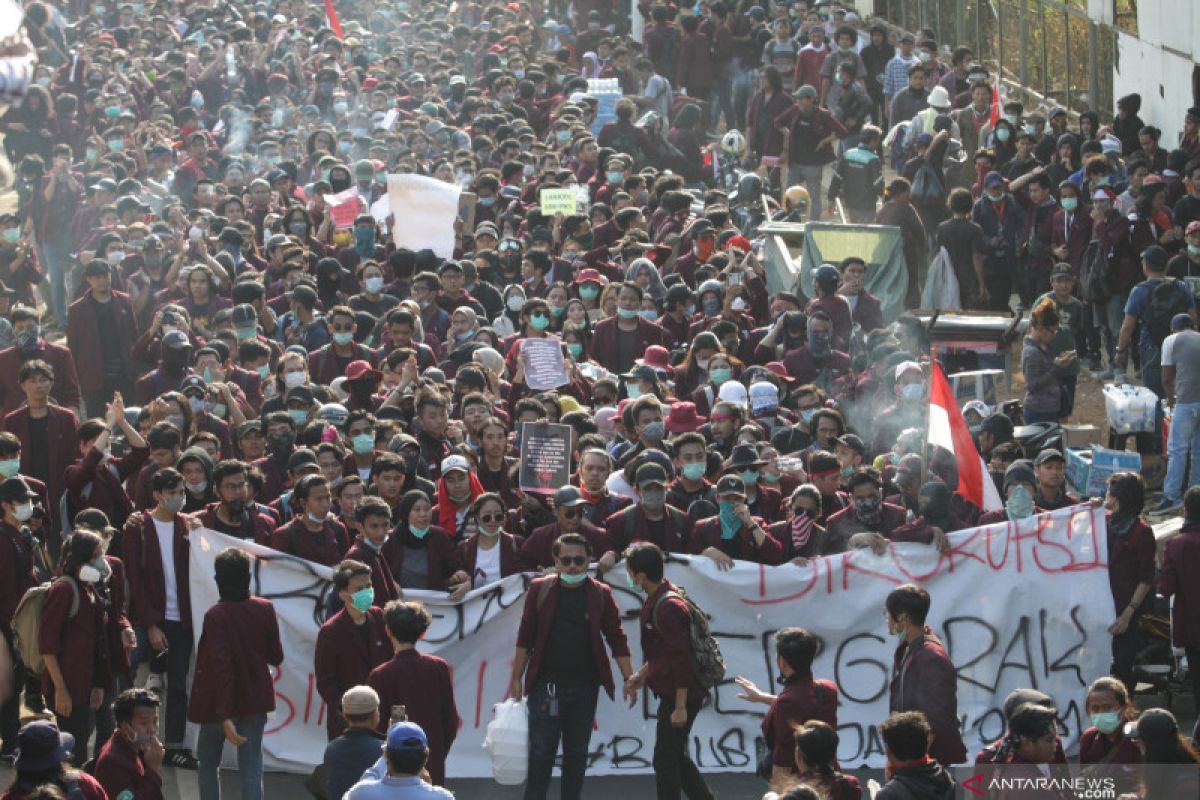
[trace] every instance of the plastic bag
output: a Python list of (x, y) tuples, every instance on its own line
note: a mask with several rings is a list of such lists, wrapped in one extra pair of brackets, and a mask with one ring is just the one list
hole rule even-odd
[(1150, 389), (1129, 384), (1120, 385), (1106, 384), (1103, 389), (1109, 423), (1115, 433), (1123, 434), (1153, 432), (1155, 428), (1155, 411), (1159, 401), (1154, 392)]
[(921, 306), (926, 309), (953, 310), (961, 310), (960, 286), (949, 255), (945, 247), (941, 247), (931, 263), (928, 272), (922, 298)]
[(519, 785), (525, 782), (528, 768), (529, 742), (528, 713), (525, 699), (518, 701), (509, 699), (494, 706), (495, 719), (488, 724), (486, 735), (482, 746), (490, 754), (494, 781), (502, 785)]

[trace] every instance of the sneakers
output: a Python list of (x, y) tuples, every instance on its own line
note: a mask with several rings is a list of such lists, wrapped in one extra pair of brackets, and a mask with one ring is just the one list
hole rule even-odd
[(198, 760), (186, 749), (180, 748), (178, 749), (171, 749), (167, 751), (163, 762), (165, 765), (193, 771), (198, 769)]
[(1150, 513), (1158, 515), (1165, 514), (1177, 511), (1182, 507), (1182, 500), (1173, 500), (1165, 496), (1160, 499), (1158, 504), (1152, 509)]

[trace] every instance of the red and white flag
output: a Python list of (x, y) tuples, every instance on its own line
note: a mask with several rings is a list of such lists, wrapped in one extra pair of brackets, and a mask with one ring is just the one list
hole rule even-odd
[(974, 443), (952, 390), (937, 361), (932, 364), (928, 427), (928, 443), (941, 447), (953, 453), (958, 465), (958, 493), (984, 511), (998, 510), (1004, 507), (994, 482), (988, 473)]
[(342, 26), (334, 5), (333, 0), (325, 0), (325, 8), (328, 24), (330, 28), (340, 40), (345, 38)]

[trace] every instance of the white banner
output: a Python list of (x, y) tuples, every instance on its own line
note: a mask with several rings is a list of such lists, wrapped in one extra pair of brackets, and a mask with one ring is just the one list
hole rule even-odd
[[(839, 686), (839, 758), (844, 768), (884, 765), (884, 754), (876, 726), (887, 717), (888, 688), (895, 642), (886, 632), (883, 601), (890, 590), (903, 583), (918, 582), (932, 593), (933, 607), (928, 621), (958, 668), (958, 708), (964, 739), (972, 754), (1001, 735), (1004, 727), (1000, 706), (1011, 689), (1033, 686), (1058, 700), (1066, 748), (1071, 749), (1087, 722), (1081, 706), (1087, 682), (1106, 671), (1111, 657), (1107, 627), (1112, 619), (1103, 510), (1081, 505), (1026, 520), (951, 534), (952, 552), (943, 556), (921, 545), (893, 545), (883, 557), (864, 550), (815, 560), (806, 566), (765, 567), (743, 562), (723, 573), (706, 557), (684, 557), (668, 565), (668, 575), (710, 613), (729, 669), (693, 728), (693, 757), (704, 771), (753, 771), (764, 706), (741, 702), (733, 677), (745, 675), (767, 690), (777, 683), (772, 633), (783, 626), (804, 626), (823, 641), (813, 672)], [(330, 588), (328, 569), (202, 529), (192, 532), (192, 606), (198, 636), (204, 611), (217, 601), (212, 560), (226, 546), (237, 545), (259, 555), (252, 592), (273, 601), (280, 617), (286, 660), (276, 681), (277, 710), (268, 725), (264, 746), (270, 768), (308, 773), (321, 759), (326, 740), (323, 709), (312, 672), (315, 637)], [(460, 604), (448, 603), (445, 593), (407, 592), (429, 606), (435, 620), (420, 649), (446, 658), (453, 668), (460, 729), (447, 763), (450, 777), (489, 777), (491, 764), (480, 746), (494, 706), (506, 696), (527, 576), (511, 576), (500, 583), (472, 592)], [(653, 700), (646, 697), (634, 710), (608, 700), (602, 692), (592, 742), (589, 775), (649, 773), (654, 737)], [(608, 575), (624, 617), (636, 665), (641, 664), (636, 617), (642, 600), (625, 586), (625, 570), (620, 566)]]

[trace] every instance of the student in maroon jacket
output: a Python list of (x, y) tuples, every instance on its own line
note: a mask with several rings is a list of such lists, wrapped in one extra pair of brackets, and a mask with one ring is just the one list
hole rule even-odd
[(530, 742), (530, 763), (526, 797), (545, 799), (561, 737), (562, 749), (562, 797), (578, 798), (582, 791), (590, 737), (600, 686), (615, 700), (611, 666), (603, 641), (607, 642), (625, 681), (632, 675), (630, 651), (611, 589), (587, 576), (592, 554), (590, 542), (578, 533), (561, 535), (552, 545), (557, 573), (534, 581), (528, 588), (517, 638), (509, 695), (513, 700), (528, 695)]
[(1123, 682), (1111, 676), (1103, 676), (1091, 682), (1085, 699), (1084, 712), (1091, 725), (1081, 733), (1078, 757), (1080, 768), (1088, 771), (1088, 775), (1110, 777), (1119, 782), (1117, 788), (1119, 794), (1129, 791), (1136, 791), (1139, 766), (1142, 762), (1142, 754), (1135, 740), (1124, 733), (1126, 724), (1136, 719), (1139, 712), (1131, 702)]
[(89, 415), (98, 415), (115, 391), (133, 397), (136, 366), (131, 354), (138, 335), (138, 325), (132, 303), (128, 295), (112, 289), (111, 266), (104, 260), (94, 259), (83, 268), (89, 292), (69, 306), (67, 340), (69, 349), (74, 356), (85, 406)]
[(689, 754), (690, 732), (707, 693), (699, 683), (694, 669), (691, 636), (691, 611), (674, 586), (664, 577), (665, 555), (659, 547), (649, 542), (637, 542), (624, 552), (629, 585), (647, 596), (639, 617), (641, 644), (645, 664), (626, 680), (625, 698), (635, 703), (642, 686), (649, 688), (659, 700), (653, 763), (658, 797), (679, 797), (681, 790), (692, 800), (710, 800), (713, 796)]
[[(78, 461), (66, 469), (65, 480), (69, 509), (76, 510), (91, 507), (103, 511), (114, 527), (121, 528), (133, 509), (131, 501), (123, 486), (124, 482), (139, 471), (148, 458), (149, 451), (146, 443), (138, 431), (127, 421), (122, 396), (116, 393), (103, 419), (91, 419), (80, 425), (77, 435), (81, 456)], [(112, 458), (108, 451), (111, 434), (119, 428), (132, 449), (121, 458)]]
[(562, 534), (577, 533), (588, 539), (594, 552), (603, 553), (602, 570), (611, 568), (618, 560), (615, 552), (611, 552), (605, 532), (584, 519), (585, 501), (579, 489), (573, 486), (565, 486), (555, 492), (553, 500), (553, 510), (555, 522), (538, 527), (521, 543), (520, 558), (525, 568), (531, 570), (541, 570), (552, 566), (554, 562), (552, 551), (553, 544)]
[[(379, 694), (381, 709), (405, 705), (408, 720), (421, 726), (427, 736), (430, 754), (427, 766), (433, 784), (441, 786), (445, 784), (445, 761), (458, 731), (458, 717), (454, 696), (450, 667), (442, 658), (417, 652), (416, 645), (430, 625), (433, 618), (423, 605), (415, 602), (393, 601), (384, 610), (388, 634), (395, 652), (394, 658), (371, 671), (367, 684)], [(385, 733), (388, 725), (381, 715), (380, 732)]]
[(354, 541), (345, 556), (345, 560), (353, 560), (366, 564), (371, 572), (371, 583), (374, 593), (374, 605), (382, 609), (387, 603), (400, 597), (400, 589), (387, 561), (381, 551), (388, 538), (391, 527), (391, 508), (379, 497), (367, 496), (360, 501), (354, 512), (357, 523), (362, 532)]
[[(1200, 487), (1193, 486), (1184, 493), (1184, 526), (1178, 534), (1167, 541), (1164, 550), (1158, 586), (1159, 593), (1168, 598), (1175, 597), (1172, 612), (1172, 639), (1175, 646), (1185, 648), (1194, 697), (1200, 697), (1200, 586), (1194, 580), (1196, 575), (1200, 575)], [(1198, 730), (1192, 739), (1200, 735)]]
[(94, 775), (110, 798), (122, 797), (126, 800), (164, 800), (163, 781), (160, 771), (164, 762), (165, 750), (158, 738), (159, 722), (159, 698), (148, 689), (129, 689), (119, 695), (113, 705), (113, 712), (117, 728), (105, 743), (95, 762)]
[(50, 365), (58, 380), (54, 398), (57, 405), (73, 409), (79, 406), (80, 394), (74, 361), (69, 348), (51, 343), (42, 338), (37, 311), (19, 306), (11, 310), (11, 321), (16, 342), (13, 346), (0, 351), (0, 416), (6, 415), (20, 407), (24, 394), (20, 386), (19, 374), (22, 364), (34, 360), (43, 361)]
[(889, 541), (919, 541), (926, 544), (930, 541), (928, 531), (914, 531), (912, 536), (896, 536), (896, 530), (905, 525), (907, 515), (903, 508), (883, 502), (882, 479), (879, 472), (872, 467), (859, 467), (847, 482), (851, 505), (829, 517), (826, 526), (826, 534), (821, 555), (835, 554), (856, 548), (869, 547), (877, 553), (883, 553)]
[(516, 537), (504, 530), (506, 511), (500, 496), (494, 493), (484, 493), (475, 498), (468, 518), (473, 521), (475, 533), (458, 545), (458, 560), (463, 574), (469, 576), (469, 581), (459, 584), (452, 595), (452, 599), (458, 599), (472, 589), (494, 583), (509, 575), (521, 572), (523, 568), (519, 556), (519, 543)]
[(346, 723), (340, 712), (342, 696), (351, 687), (363, 685), (374, 668), (390, 660), (393, 652), (387, 632), (382, 609), (375, 604), (375, 594), (371, 584), (371, 568), (361, 562), (346, 559), (336, 566), (333, 576), (334, 584), (343, 607), (320, 627), (315, 645), (314, 670), (317, 690), (326, 704), (327, 736), (331, 742), (346, 729)]
[(638, 466), (633, 481), (638, 502), (609, 516), (605, 524), (608, 545), (614, 552), (621, 552), (635, 541), (651, 541), (668, 553), (691, 553), (692, 523), (683, 510), (669, 505), (666, 501), (666, 486), (669, 480), (666, 470), (660, 463), (648, 462)]
[(611, 372), (622, 374), (629, 372), (648, 347), (655, 345), (669, 347), (669, 338), (664, 330), (656, 323), (644, 319), (638, 314), (641, 309), (644, 290), (633, 281), (621, 284), (617, 298), (617, 316), (600, 320), (594, 328), (589, 352), (595, 361)]
[(257, 508), (251, 501), (252, 492), (247, 473), (247, 464), (237, 460), (223, 460), (213, 468), (211, 479), (218, 502), (212, 504), (193, 517), (203, 526), (243, 540), (252, 540), (259, 544), (267, 545), (275, 525), (272, 519), (264, 514), (258, 513)]
[(960, 734), (957, 710), (957, 672), (940, 641), (925, 624), (931, 602), (929, 593), (919, 586), (907, 584), (891, 591), (885, 601), (888, 633), (902, 638), (894, 654), (894, 669), (889, 691), (889, 712), (920, 711), (926, 716), (933, 733), (929, 754), (943, 766), (965, 763), (966, 750)]
[[(289, 523), (276, 529), (271, 535), (269, 547), (305, 560), (329, 566), (337, 564), (346, 548), (347, 533), (344, 527), (330, 512), (332, 504), (328, 483), (325, 477), (319, 474), (305, 476), (296, 482), (291, 494), (291, 506), (294, 516)], [(340, 701), (340, 694), (335, 696)]]
[(219, 768), (225, 741), (236, 747), (242, 799), (262, 800), (262, 740), (268, 714), (275, 710), (275, 696), (270, 668), (282, 665), (283, 653), (275, 608), (269, 600), (250, 596), (251, 556), (238, 548), (228, 548), (215, 557), (214, 574), (220, 600), (205, 613), (197, 654), (188, 719), (200, 725), (197, 743), (199, 793), (202, 800), (220, 800)]
[[(380, 552), (387, 561), (392, 573), (402, 588), (425, 589), (443, 592), (469, 579), (459, 568), (456, 547), (446, 530), (432, 524), (432, 505), (424, 490), (411, 490), (402, 496), (395, 515), (398, 523)], [(420, 562), (421, 568), (410, 567), (406, 570), (405, 565)]]
[[(0, 581), (0, 633), (11, 650), (12, 640), (11, 620), (18, 604), (26, 591), (36, 583), (34, 572), (34, 542), (24, 523), (32, 516), (34, 508), (31, 495), (36, 496), (22, 477), (14, 476), (0, 482), (0, 508), (3, 512), (3, 518), (0, 522), (0, 574), (6, 577)], [(24, 682), (24, 668), (18, 663), (13, 672), (13, 693), (0, 704), (0, 739), (4, 754), (11, 754), (15, 750), (19, 725), (21, 702), (20, 688)]]
[(134, 653), (133, 668), (165, 650), (167, 683), (165, 733), (166, 758), (168, 765), (195, 769), (195, 760), (184, 746), (188, 697), (186, 687), (193, 645), (190, 593), (190, 549), (187, 521), (180, 513), (186, 498), (182, 475), (170, 466), (155, 472), (150, 481), (154, 505), (149, 511), (132, 515), (124, 527), (122, 545), (130, 591), (129, 617), (135, 628), (138, 645)]
[(749, 679), (742, 677), (734, 679), (744, 691), (738, 698), (771, 706), (762, 721), (763, 737), (772, 755), (771, 788), (777, 790), (793, 782), (796, 768), (794, 733), (802, 725), (813, 720), (821, 721), (837, 729), (837, 687), (833, 682), (813, 678), (812, 665), (818, 646), (818, 639), (804, 628), (788, 627), (775, 632), (776, 663), (784, 689), (778, 696), (763, 692)]
[(873, 330), (884, 327), (883, 315), (879, 298), (867, 291), (864, 286), (866, 273), (866, 264), (859, 256), (849, 256), (840, 263), (841, 281), (838, 293), (846, 299), (852, 310), (852, 322), (859, 325), (864, 335)]
[(735, 560), (739, 560), (771, 565), (783, 563), (785, 553), (783, 546), (767, 532), (764, 522), (751, 514), (746, 501), (746, 484), (739, 475), (725, 475), (717, 482), (715, 494), (718, 506), (718, 516), (703, 519), (696, 523), (691, 539), (691, 551), (712, 559), (722, 571), (732, 568)]
[(55, 371), (47, 362), (32, 359), (20, 367), (17, 379), (25, 398), (25, 406), (5, 415), (3, 428), (17, 437), (21, 444), (21, 473), (45, 483), (55, 501), (47, 510), (59, 528), (59, 500), (65, 490), (64, 475), (77, 457), (79, 452), (75, 433), (78, 427), (78, 421), (73, 410), (49, 402), (55, 379)]
[(92, 531), (81, 529), (74, 532), (64, 543), (60, 569), (62, 578), (53, 583), (45, 601), (37, 642), (46, 668), (41, 684), (48, 709), (54, 709), (59, 729), (73, 734), (76, 741), (71, 763), (82, 765), (87, 759), (87, 745), (95, 724), (95, 714), (112, 679), (109, 662), (104, 606), (95, 585), (104, 578), (108, 569), (101, 537)]
[(1109, 579), (1116, 618), (1108, 630), (1112, 635), (1112, 662), (1109, 673), (1123, 681), (1132, 696), (1134, 685), (1133, 666), (1142, 641), (1138, 632), (1138, 618), (1145, 609), (1145, 601), (1154, 584), (1156, 543), (1153, 530), (1140, 519), (1145, 499), (1145, 487), (1141, 474), (1133, 472), (1119, 472), (1110, 476), (1104, 504), (1107, 511), (1107, 531), (1109, 562)]

